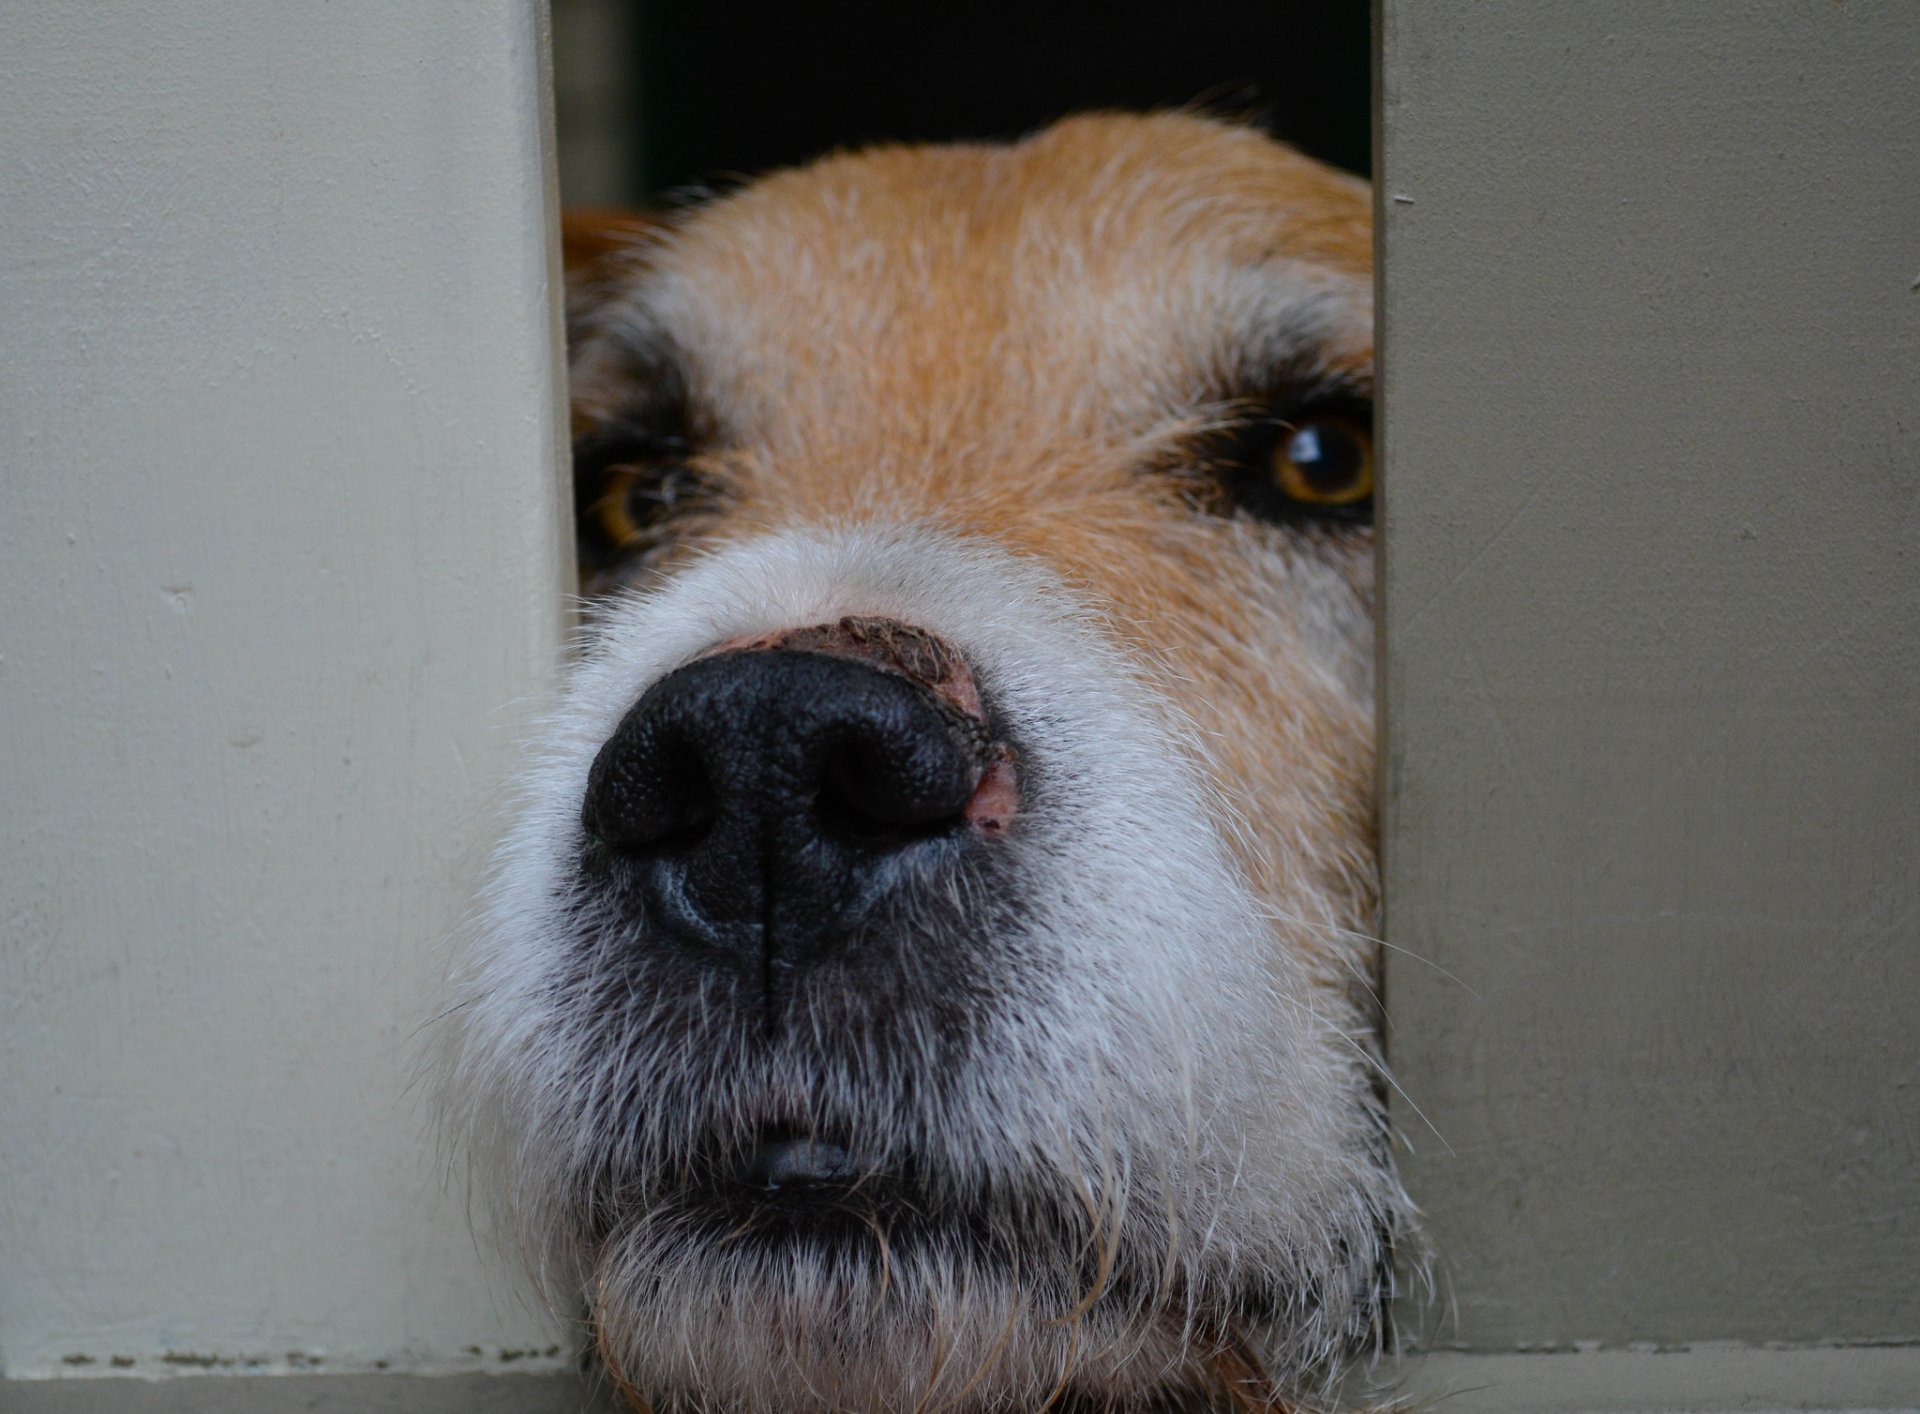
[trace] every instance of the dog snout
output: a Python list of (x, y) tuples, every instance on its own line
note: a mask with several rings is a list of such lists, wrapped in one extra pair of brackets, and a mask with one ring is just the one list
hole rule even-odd
[(956, 848), (1001, 826), (1009, 803), (1004, 749), (996, 745), (967, 678), (971, 711), (952, 691), (953, 672), (939, 679), (872, 648), (873, 637), (827, 626), (723, 648), (670, 673), (641, 697), (600, 750), (590, 773), (581, 819), (587, 831), (635, 882), (652, 933), (738, 958), (803, 962), (852, 933), (876, 906), (914, 885)]

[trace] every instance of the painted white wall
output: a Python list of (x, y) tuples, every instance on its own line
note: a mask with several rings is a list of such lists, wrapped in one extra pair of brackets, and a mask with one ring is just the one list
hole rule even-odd
[(10, 1378), (226, 1366), (440, 1369), (479, 1365), (555, 1340), (476, 1254), (459, 1196), (443, 1194), (408, 1073), (408, 1045), (431, 1008), (440, 956), (493, 823), (486, 809), (558, 655), (566, 574), (544, 7), (527, 0), (275, 5), (10, 0), (0, 23), (0, 865), (0, 1372)]

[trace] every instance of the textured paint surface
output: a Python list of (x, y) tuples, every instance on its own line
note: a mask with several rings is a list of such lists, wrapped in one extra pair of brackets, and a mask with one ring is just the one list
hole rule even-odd
[(476, 1256), (460, 1195), (442, 1193), (407, 1061), (492, 820), (486, 808), (557, 656), (565, 573), (542, 7), (514, 1), (418, 0), (404, 5), (92, 6), (36, 0), (7, 6), (0, 60), (0, 296), (7, 346), (0, 386), (0, 833), (0, 1368), (8, 1377), (181, 1370), (484, 1367), (555, 1342)]
[(1656, 1349), (1510, 1353), (1431, 1352), (1409, 1363), (1406, 1381), (1397, 1390), (1413, 1410), (1465, 1414), (1733, 1414), (1785, 1414), (1790, 1411), (1914, 1413), (1920, 1406), (1920, 1346), (1766, 1348), (1709, 1343)]
[(312, 1375), (292, 1380), (275, 1376), (230, 1376), (207, 1379), (19, 1382), (0, 1392), (0, 1407), (12, 1414), (625, 1414), (604, 1386), (587, 1386), (573, 1373), (550, 1373), (530, 1377), (511, 1374), (473, 1374), (420, 1378), (392, 1374)]
[(1515, 0), (1384, 0), (1381, 10), (1386, 504), (1384, 813), (1388, 917), (1389, 959), (1393, 1060), (1412, 1102), (1396, 1112), (1417, 1153), (1405, 1167), (1441, 1255), (1442, 1300), (1407, 1321), (1433, 1343), (1491, 1351), (1595, 1343), (1915, 1341), (1920, 1333), (1920, 508), (1920, 5), (1848, 3), (1540, 6)]

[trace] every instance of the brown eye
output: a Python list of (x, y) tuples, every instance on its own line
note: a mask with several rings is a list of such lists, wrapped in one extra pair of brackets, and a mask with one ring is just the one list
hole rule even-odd
[(711, 484), (696, 466), (676, 459), (631, 463), (617, 462), (599, 471), (598, 491), (584, 505), (583, 536), (604, 553), (614, 555), (655, 550), (668, 539), (675, 519), (711, 499)]
[(1282, 430), (1272, 452), (1272, 472), (1276, 486), (1289, 499), (1308, 506), (1352, 507), (1368, 499), (1373, 493), (1373, 453), (1370, 433), (1363, 424), (1336, 414), (1307, 417)]
[(604, 469), (599, 493), (586, 510), (601, 545), (616, 551), (632, 547), (643, 539), (651, 519), (646, 513), (646, 507), (637, 503), (637, 492), (643, 477), (642, 470), (630, 465), (614, 465)]
[(628, 565), (659, 550), (672, 539), (677, 525), (712, 499), (712, 483), (681, 438), (637, 434), (631, 430), (618, 427), (589, 433), (576, 440), (573, 451), (573, 478), (580, 564), (591, 573)]

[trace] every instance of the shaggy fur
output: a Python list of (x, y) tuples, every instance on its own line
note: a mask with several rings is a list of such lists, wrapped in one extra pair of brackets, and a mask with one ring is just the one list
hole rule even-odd
[[(874, 149), (772, 176), (606, 252), (575, 289), (575, 426), (584, 436), (667, 417), (676, 476), (691, 478), (600, 608), (524, 787), (447, 1025), (446, 1110), (551, 1302), (585, 1319), (609, 1375), (631, 1400), (715, 1410), (976, 1409), (1310, 1400), (1381, 1335), (1391, 1240), (1406, 1225), (1375, 1082), (1369, 531), (1360, 524), (1256, 519), (1221, 492), (1219, 436), (1256, 412), (1370, 391), (1371, 305), (1366, 191), (1254, 133), (1190, 116), (1071, 119), (1013, 146)], [(889, 617), (936, 633), (963, 656), (1018, 755), (1019, 809), (1003, 840), (855, 938), (859, 970), (831, 958), (807, 970), (770, 1033), (740, 983), (639, 936), (583, 861), (581, 802), (595, 754), (642, 692), (719, 644), (854, 615)], [(849, 1194), (846, 1230), (714, 1217), (709, 1164), (775, 1124), (848, 1142), (874, 1180)]]

